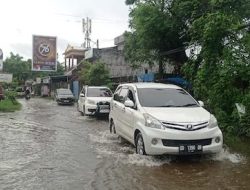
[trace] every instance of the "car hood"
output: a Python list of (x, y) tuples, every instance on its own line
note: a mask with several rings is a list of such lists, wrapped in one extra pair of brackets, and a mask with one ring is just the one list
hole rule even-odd
[(97, 102), (95, 103), (102, 102), (110, 102), (112, 97), (88, 97), (87, 100), (91, 100)]
[(155, 108), (143, 107), (144, 111), (157, 119), (161, 121), (176, 122), (199, 122), (208, 121), (210, 118), (210, 113), (203, 108), (202, 107), (188, 108)]

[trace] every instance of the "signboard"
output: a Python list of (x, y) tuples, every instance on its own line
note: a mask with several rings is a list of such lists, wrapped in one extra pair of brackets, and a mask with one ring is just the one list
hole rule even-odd
[(1, 48), (0, 50), (0, 71), (4, 70), (3, 69), (3, 53)]
[(13, 75), (11, 74), (6, 74), (0, 73), (0, 82), (2, 82), (11, 83), (12, 81)]
[(85, 59), (88, 59), (93, 58), (93, 49), (92, 48), (88, 50), (85, 52)]
[(33, 35), (33, 48), (32, 70), (35, 71), (56, 71), (57, 69), (57, 41), (56, 37), (46, 36), (39, 36)]
[(36, 78), (36, 83), (39, 84), (41, 83), (41, 78), (39, 77)]

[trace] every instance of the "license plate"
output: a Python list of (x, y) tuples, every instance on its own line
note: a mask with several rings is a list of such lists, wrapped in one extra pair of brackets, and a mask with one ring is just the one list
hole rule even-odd
[(180, 145), (179, 148), (179, 153), (182, 154), (189, 154), (200, 153), (204, 150), (203, 149), (202, 145)]
[(108, 109), (100, 109), (100, 113), (109, 113), (110, 110)]
[(69, 102), (69, 100), (64, 100), (64, 102)]

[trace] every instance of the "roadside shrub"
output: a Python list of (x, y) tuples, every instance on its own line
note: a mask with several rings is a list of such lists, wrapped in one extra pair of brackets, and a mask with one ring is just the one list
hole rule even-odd
[(6, 100), (7, 99), (11, 100), (11, 102), (15, 105), (18, 103), (16, 99), (17, 94), (16, 93), (15, 91), (5, 91)]

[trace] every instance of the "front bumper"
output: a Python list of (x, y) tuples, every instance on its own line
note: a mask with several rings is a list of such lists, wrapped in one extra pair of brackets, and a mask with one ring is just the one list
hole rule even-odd
[(57, 99), (56, 101), (60, 104), (71, 105), (69, 104), (74, 104), (74, 100), (72, 99)]
[[(144, 126), (141, 130), (143, 137), (145, 146), (145, 150), (147, 154), (153, 155), (172, 154), (176, 155), (191, 154), (189, 153), (184, 153), (180, 151), (180, 146), (190, 146), (188, 145), (202, 146), (202, 151), (196, 151), (192, 154), (209, 154), (221, 152), (223, 143), (223, 138), (221, 130), (217, 127), (211, 129), (209, 128), (205, 128), (200, 130), (192, 131), (183, 131), (172, 129), (167, 129), (163, 130), (146, 127)], [(215, 138), (220, 138), (220, 142), (215, 142)], [(155, 141), (153, 145), (152, 140)]]
[(94, 115), (105, 114), (109, 114), (110, 110), (110, 109), (109, 105), (105, 105), (93, 104), (86, 104), (85, 107), (85, 114), (88, 115)]

